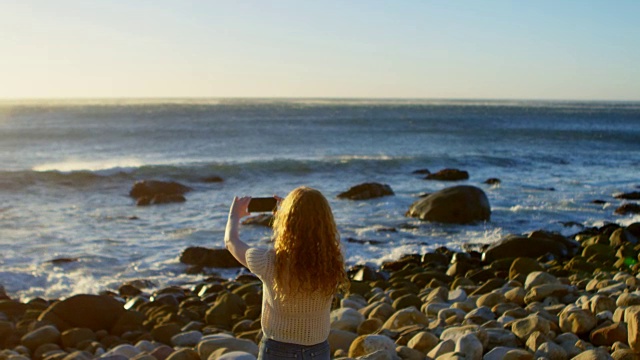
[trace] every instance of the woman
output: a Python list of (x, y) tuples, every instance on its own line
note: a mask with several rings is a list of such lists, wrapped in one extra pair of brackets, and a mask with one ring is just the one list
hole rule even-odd
[(249, 214), (247, 210), (251, 197), (235, 197), (231, 206), (225, 236), (225, 245), (238, 261), (259, 277), (263, 283), (262, 325), (263, 337), (260, 347), (259, 359), (298, 358), (330, 359), (330, 349), (327, 339), (330, 331), (330, 322), (329, 318), (333, 296), (339, 289), (348, 285), (338, 231), (328, 201), (319, 191), (306, 187), (298, 187), (282, 200), (274, 217), (273, 230), (274, 249), (263, 249), (250, 247), (238, 238), (239, 219)]

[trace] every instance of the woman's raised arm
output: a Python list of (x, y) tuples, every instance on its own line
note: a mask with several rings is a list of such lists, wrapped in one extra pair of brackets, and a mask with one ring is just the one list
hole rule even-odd
[(239, 235), (239, 222), (242, 217), (249, 215), (248, 209), (248, 205), (252, 197), (235, 197), (230, 208), (225, 234), (225, 246), (230, 252), (243, 266), (247, 267), (246, 256), (246, 251), (250, 248), (247, 244), (240, 240)]

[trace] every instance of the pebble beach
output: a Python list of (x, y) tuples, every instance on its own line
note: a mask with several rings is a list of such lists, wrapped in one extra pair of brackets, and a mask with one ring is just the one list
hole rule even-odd
[[(336, 296), (331, 314), (331, 332), (329, 339), (333, 359), (551, 359), (637, 359), (640, 352), (640, 282), (638, 258), (640, 247), (640, 222), (626, 226), (613, 224), (584, 230), (571, 237), (540, 231), (516, 238), (520, 248), (510, 247), (503, 241), (481, 248), (456, 251), (442, 247), (430, 253), (406, 255), (377, 267), (354, 266), (349, 269), (350, 291)], [(98, 294), (82, 294), (59, 300), (36, 298), (24, 302), (13, 300), (5, 293), (0, 293), (0, 359), (15, 360), (29, 359), (44, 360), (100, 359), (179, 360), (255, 359), (260, 339), (261, 283), (254, 275), (245, 274), (233, 279), (210, 277), (195, 285), (167, 287), (150, 291), (143, 280), (122, 284), (117, 291)], [(521, 255), (544, 243), (554, 243), (563, 245), (566, 252), (554, 253), (554, 249), (536, 258)]]

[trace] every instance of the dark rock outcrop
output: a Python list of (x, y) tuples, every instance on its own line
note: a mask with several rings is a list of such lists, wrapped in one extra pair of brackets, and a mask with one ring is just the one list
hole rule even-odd
[(130, 191), (129, 195), (137, 200), (137, 205), (166, 204), (166, 203), (183, 202), (185, 201), (184, 194), (193, 189), (176, 182), (169, 182), (153, 180), (142, 180), (135, 183)]
[(640, 214), (640, 204), (634, 203), (626, 203), (616, 209), (614, 213), (622, 215), (633, 214)]
[(227, 249), (210, 249), (202, 247), (187, 247), (182, 253), (180, 257), (180, 262), (185, 264), (205, 267), (222, 268), (229, 268), (242, 267), (242, 266)]
[(71, 328), (88, 328), (95, 331), (100, 330), (106, 330), (110, 331), (122, 316), (128, 311), (124, 309), (124, 304), (110, 296), (100, 295), (76, 295), (61, 301), (56, 302), (47, 308), (38, 318), (38, 320), (54, 324), (61, 332)]
[(339, 194), (337, 198), (341, 199), (358, 200), (363, 200), (381, 197), (386, 196), (394, 195), (394, 193), (390, 186), (386, 184), (374, 183), (364, 183), (352, 187), (348, 190)]
[(432, 173), (425, 177), (426, 180), (453, 181), (465, 180), (469, 179), (469, 172), (457, 169), (444, 169), (434, 173)]
[(486, 221), (490, 220), (491, 209), (487, 196), (481, 189), (471, 186), (455, 186), (438, 191), (412, 204), (409, 210), (406, 214), (407, 216), (419, 218), (423, 220), (446, 223), (464, 224), (471, 223), (478, 221)]
[(558, 234), (541, 231), (535, 231), (527, 236), (513, 235), (508, 235), (490, 246), (483, 252), (483, 261), (488, 262), (492, 262), (499, 259), (510, 258), (527, 257), (536, 258), (545, 255), (550, 254), (556, 258), (564, 258), (573, 255), (579, 248), (579, 244)]
[(633, 200), (640, 200), (640, 192), (638, 191), (633, 191), (635, 192), (623, 193), (614, 195), (614, 197), (618, 199)]

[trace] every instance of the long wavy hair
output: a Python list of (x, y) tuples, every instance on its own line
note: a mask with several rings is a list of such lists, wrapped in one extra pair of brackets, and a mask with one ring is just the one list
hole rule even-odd
[(319, 191), (308, 187), (300, 187), (293, 190), (282, 202), (274, 217), (273, 228), (274, 245), (276, 254), (275, 263), (275, 287), (277, 296), (283, 299), (290, 295), (305, 293), (317, 293), (328, 296), (347, 288), (348, 284), (343, 255), (341, 250), (339, 235), (331, 209), (327, 200)]

